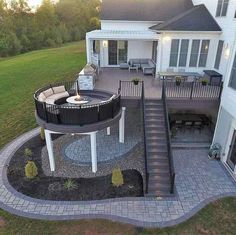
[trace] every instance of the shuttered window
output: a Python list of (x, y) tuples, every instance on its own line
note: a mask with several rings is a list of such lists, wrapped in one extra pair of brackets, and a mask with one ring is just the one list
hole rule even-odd
[(233, 88), (234, 89), (236, 89), (236, 53), (235, 55), (234, 62), (232, 68), (230, 79), (229, 86)]
[(202, 42), (200, 54), (199, 60), (198, 67), (206, 67), (207, 60), (209, 48), (210, 41), (208, 40), (202, 40)]
[(185, 40), (181, 40), (180, 54), (179, 59), (179, 67), (186, 67), (188, 53), (189, 41), (190, 40), (183, 39)]
[(200, 40), (193, 40), (192, 42), (192, 46), (190, 60), (189, 66), (192, 67), (197, 67), (198, 58), (199, 54)]
[(218, 47), (216, 56), (214, 68), (217, 69), (219, 69), (220, 65), (221, 58), (223, 49), (224, 41), (220, 40), (218, 44)]
[(171, 67), (175, 67), (177, 66), (178, 56), (179, 50), (179, 46), (180, 40), (178, 39), (173, 39), (171, 43), (171, 48), (170, 59), (169, 66)]
[(225, 16), (227, 15), (228, 5), (229, 4), (229, 0), (218, 0), (216, 15), (218, 17)]

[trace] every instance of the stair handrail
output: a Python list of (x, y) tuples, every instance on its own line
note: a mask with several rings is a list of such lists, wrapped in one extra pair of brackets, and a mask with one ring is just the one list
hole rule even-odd
[(145, 178), (146, 176), (145, 183), (146, 181), (145, 193), (148, 194), (148, 189), (149, 177), (149, 173), (147, 163), (147, 154), (146, 137), (146, 111), (145, 100), (145, 96), (144, 83), (142, 80), (142, 88), (141, 101), (142, 109), (143, 125), (143, 135), (144, 141), (143, 139), (144, 145), (144, 154), (145, 170)]
[(166, 80), (163, 80), (162, 87), (162, 97), (164, 110), (165, 122), (167, 129), (166, 127), (167, 145), (167, 149), (169, 164), (170, 177), (171, 181), (170, 192), (172, 194), (174, 193), (175, 175), (174, 167), (173, 156), (171, 145), (171, 133), (169, 121), (169, 116), (166, 99), (165, 81)]

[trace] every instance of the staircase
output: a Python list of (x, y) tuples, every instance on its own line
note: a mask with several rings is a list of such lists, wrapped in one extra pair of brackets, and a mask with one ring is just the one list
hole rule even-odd
[(146, 196), (166, 196), (170, 195), (171, 181), (170, 172), (170, 168), (168, 156), (167, 141), (167, 133), (166, 128), (167, 128), (165, 120), (165, 112), (164, 107), (163, 100), (145, 100), (145, 122), (146, 144), (147, 170), (149, 174), (148, 187), (148, 192)]

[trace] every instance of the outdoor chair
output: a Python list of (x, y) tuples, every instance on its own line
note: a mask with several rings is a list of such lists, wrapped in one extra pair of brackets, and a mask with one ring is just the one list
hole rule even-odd
[(196, 123), (195, 121), (193, 125), (194, 129), (199, 130), (200, 134), (202, 129), (203, 129), (203, 125), (202, 122), (196, 121)]
[(191, 121), (186, 121), (184, 124), (184, 131), (187, 130), (192, 130), (193, 124), (193, 122)]

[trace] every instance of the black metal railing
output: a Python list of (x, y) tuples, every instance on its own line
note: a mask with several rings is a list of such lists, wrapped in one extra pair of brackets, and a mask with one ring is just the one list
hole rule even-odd
[(132, 81), (120, 81), (119, 86), (119, 93), (123, 99), (128, 98), (132, 98), (140, 100), (142, 113), (143, 131), (144, 154), (145, 174), (145, 191), (146, 195), (148, 193), (148, 189), (149, 175), (147, 164), (147, 156), (146, 137), (146, 117), (145, 112), (146, 114), (145, 101), (145, 94), (144, 83), (143, 81), (139, 81), (138, 84), (136, 84)]
[(123, 99), (124, 98), (136, 98), (141, 99), (142, 93), (142, 89), (144, 85), (143, 81), (139, 81), (136, 85), (133, 81), (120, 81), (119, 88), (120, 93)]
[(199, 81), (189, 82), (185, 82), (177, 83), (179, 82), (168, 81), (164, 80), (163, 83), (165, 83), (165, 90), (166, 98), (169, 99), (175, 99), (179, 98), (188, 99), (219, 99), (221, 96), (222, 89), (223, 87), (223, 83), (215, 84), (201, 84), (203, 83)]
[(37, 91), (34, 96), (36, 111), (38, 117), (48, 123), (66, 125), (78, 125), (82, 126), (84, 125), (91, 124), (104, 121), (109, 119), (113, 119), (120, 111), (121, 105), (121, 95), (119, 94), (113, 97), (112, 93), (101, 91), (93, 90), (95, 91), (80, 91), (80, 94), (86, 96), (92, 95), (96, 97), (108, 98), (104, 101), (93, 105), (86, 104), (82, 105), (65, 105), (65, 101), (67, 97), (61, 98), (62, 102), (58, 102), (58, 100), (53, 104), (45, 102), (41, 102), (39, 99), (39, 95), (44, 91), (51, 88), (63, 85), (69, 96), (75, 95), (78, 90), (78, 83), (73, 81), (74, 82), (69, 82), (59, 83), (47, 86)]
[(148, 194), (148, 188), (149, 178), (149, 174), (147, 162), (147, 151), (146, 134), (146, 114), (145, 99), (144, 82), (142, 82), (142, 91), (141, 96), (142, 110), (143, 126), (143, 134), (144, 150), (144, 154), (145, 170), (146, 181), (145, 186), (146, 186), (145, 189), (146, 194)]
[(167, 145), (167, 149), (169, 165), (170, 176), (171, 184), (170, 189), (170, 193), (172, 194), (174, 193), (175, 175), (174, 166), (172, 150), (171, 145), (171, 133), (170, 128), (169, 117), (167, 105), (166, 98), (166, 86), (165, 88), (166, 83), (164, 82), (163, 81), (162, 92), (162, 96), (164, 111), (165, 121), (166, 127)]

